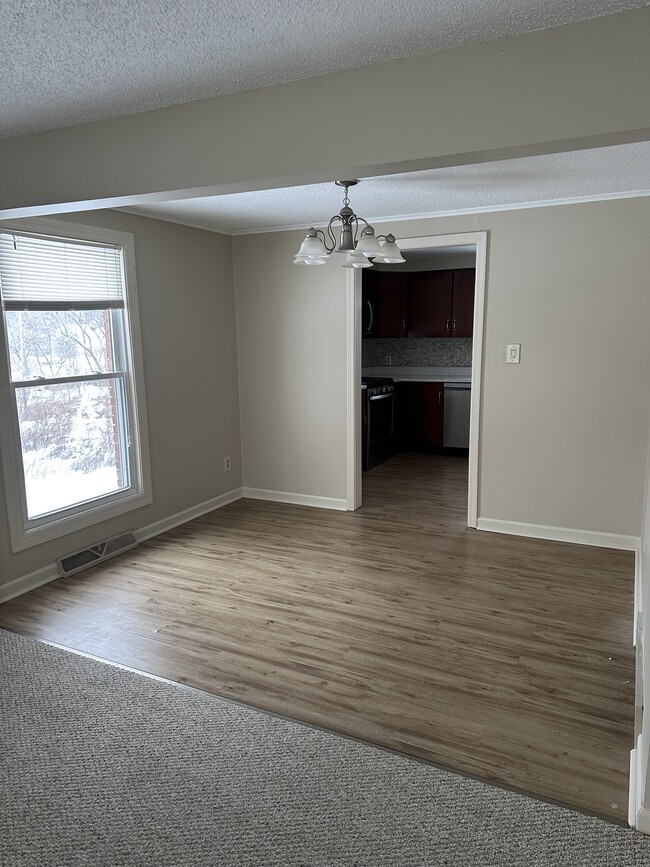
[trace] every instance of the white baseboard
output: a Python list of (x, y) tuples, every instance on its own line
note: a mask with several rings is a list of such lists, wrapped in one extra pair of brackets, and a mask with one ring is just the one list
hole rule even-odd
[(637, 798), (636, 794), (637, 788), (637, 748), (630, 750), (629, 794), (628, 807), (628, 823), (632, 828), (636, 828), (637, 818)]
[[(176, 527), (191, 520), (242, 498), (242, 489), (238, 488), (170, 516), (133, 532), (138, 543), (144, 541)], [(26, 575), (20, 577), (0, 586), (0, 604), (37, 588), (60, 577), (56, 564), (52, 564)]]
[(244, 487), (243, 492), (244, 498), (298, 505), (302, 505), (320, 508), (345, 511), (348, 510), (348, 503), (346, 499), (340, 499), (318, 496), (254, 488)]
[(630, 753), (629, 809), (628, 814), (629, 825), (646, 834), (650, 834), (650, 810), (644, 806), (644, 770), (641, 763), (644, 754), (643, 733), (637, 737), (636, 747)]
[(639, 748), (638, 746), (630, 751), (629, 789), (628, 814), (628, 823), (632, 828), (636, 828), (638, 811), (638, 760)]
[(644, 805), (645, 795), (644, 789), (645, 783), (645, 770), (642, 764), (644, 752), (643, 732), (638, 737), (635, 748), (631, 752), (629, 797), (630, 801), (628, 821), (630, 826), (645, 834), (650, 835), (650, 809)]
[(638, 831), (647, 835), (650, 835), (650, 810), (643, 808), (637, 813), (636, 819), (636, 823), (633, 827)]
[(137, 542), (142, 542), (194, 519), (238, 500), (242, 498), (243, 494), (242, 488), (238, 488), (162, 519), (133, 532)]
[(0, 604), (37, 588), (59, 577), (56, 564), (54, 563), (28, 574), (12, 580), (7, 583), (0, 586)]
[(600, 547), (627, 550), (638, 551), (640, 547), (640, 541), (639, 537), (585, 530), (507, 521), (487, 518), (479, 518), (477, 522), (477, 529), (490, 532), (514, 535)]

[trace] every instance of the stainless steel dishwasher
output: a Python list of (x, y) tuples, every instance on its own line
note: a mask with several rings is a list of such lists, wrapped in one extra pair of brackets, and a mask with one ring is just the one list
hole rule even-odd
[(471, 382), (444, 382), (444, 404), (443, 443), (444, 447), (469, 449), (470, 422)]

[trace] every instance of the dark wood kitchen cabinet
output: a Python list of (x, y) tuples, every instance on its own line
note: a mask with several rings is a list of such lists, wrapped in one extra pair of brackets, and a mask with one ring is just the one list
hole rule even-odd
[(362, 307), (363, 337), (422, 337), (426, 338), (473, 337), (475, 268), (462, 269), (415, 272), (390, 272), (367, 270), (363, 273)]
[(408, 300), (408, 337), (472, 337), (473, 331), (475, 268), (413, 273), (409, 275)]
[(451, 321), (453, 294), (453, 271), (439, 271), (415, 272), (409, 274), (408, 293), (408, 337), (449, 337), (451, 333)]
[(396, 411), (398, 444), (402, 447), (410, 449), (441, 448), (443, 444), (444, 394), (444, 382), (397, 382), (396, 387)]
[(469, 268), (467, 269), (457, 269), (453, 271), (452, 310), (452, 316), (451, 337), (473, 337), (474, 302), (475, 292), (475, 269)]
[(408, 273), (404, 272), (383, 272), (378, 272), (379, 282), (379, 302), (378, 337), (405, 337), (407, 333), (407, 307)]

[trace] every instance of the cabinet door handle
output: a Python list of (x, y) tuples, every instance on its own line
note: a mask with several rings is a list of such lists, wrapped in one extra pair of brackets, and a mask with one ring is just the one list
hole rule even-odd
[(453, 321), (453, 330), (455, 331), (457, 328), (457, 321), (455, 318)]
[(442, 402), (442, 392), (440, 389), (438, 392), (438, 403), (441, 404)]
[(367, 333), (372, 333), (374, 322), (374, 309), (372, 304), (370, 300), (366, 300), (366, 304), (368, 308), (369, 312), (369, 321), (368, 326)]
[(446, 321), (446, 330), (449, 331), (450, 324), (450, 320), (448, 318)]

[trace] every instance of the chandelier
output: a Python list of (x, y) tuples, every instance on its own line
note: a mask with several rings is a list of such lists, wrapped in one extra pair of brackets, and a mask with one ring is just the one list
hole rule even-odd
[[(317, 265), (325, 264), (329, 255), (334, 251), (347, 254), (342, 266), (348, 268), (369, 268), (375, 263), (401, 263), (405, 262), (392, 234), (375, 236), (375, 229), (363, 218), (356, 215), (350, 206), (348, 188), (357, 184), (357, 180), (335, 181), (337, 186), (344, 188), (343, 205), (339, 213), (332, 217), (325, 231), (310, 227), (294, 260), (295, 264)], [(340, 233), (338, 245), (333, 228), (340, 223)]]

